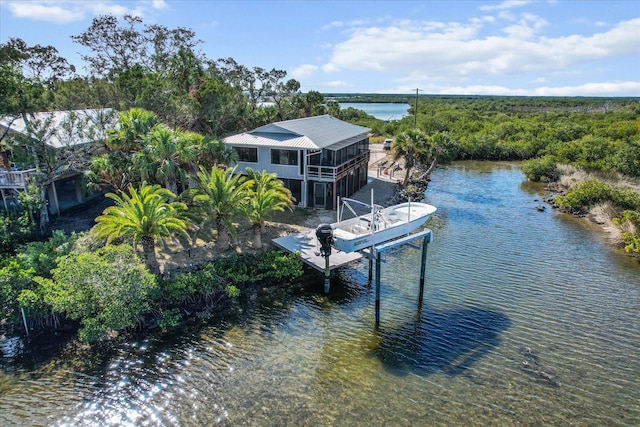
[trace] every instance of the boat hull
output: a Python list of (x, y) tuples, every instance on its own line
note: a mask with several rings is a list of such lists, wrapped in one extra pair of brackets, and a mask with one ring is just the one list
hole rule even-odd
[(331, 224), (333, 231), (333, 245), (335, 249), (344, 252), (356, 252), (401, 237), (410, 233), (426, 222), (430, 215), (437, 210), (434, 206), (423, 203), (414, 202), (396, 205), (373, 212), (373, 213)]

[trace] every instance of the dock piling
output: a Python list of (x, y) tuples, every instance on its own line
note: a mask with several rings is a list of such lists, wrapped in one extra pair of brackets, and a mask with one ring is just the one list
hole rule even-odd
[(375, 281), (375, 326), (378, 327), (380, 320), (380, 290), (381, 268), (381, 252), (376, 252), (376, 256)]
[(324, 280), (324, 291), (325, 293), (329, 293), (330, 287), (330, 264), (329, 257), (328, 254), (325, 258)]
[(427, 249), (430, 238), (430, 234), (424, 237), (422, 243), (421, 262), (421, 266), (419, 284), (419, 298), (418, 300), (420, 304), (422, 304), (423, 298), (425, 279), (426, 267), (426, 263)]

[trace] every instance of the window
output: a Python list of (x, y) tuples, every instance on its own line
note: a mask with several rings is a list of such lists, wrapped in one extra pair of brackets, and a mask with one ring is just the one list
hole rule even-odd
[(246, 162), (257, 163), (258, 161), (257, 148), (253, 147), (234, 147), (238, 155), (238, 160), (242, 162)]
[(271, 149), (271, 164), (290, 165), (298, 165), (298, 150), (285, 150)]

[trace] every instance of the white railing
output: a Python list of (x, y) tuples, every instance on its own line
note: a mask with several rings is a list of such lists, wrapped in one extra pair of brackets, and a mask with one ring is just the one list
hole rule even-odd
[(34, 182), (36, 177), (38, 173), (36, 169), (32, 169), (21, 171), (9, 171), (0, 169), (0, 188), (9, 189), (24, 189), (30, 182)]
[(350, 171), (359, 167), (363, 164), (368, 164), (370, 153), (367, 151), (340, 165), (335, 167), (330, 166), (312, 165), (307, 165), (307, 177), (310, 179), (335, 182)]

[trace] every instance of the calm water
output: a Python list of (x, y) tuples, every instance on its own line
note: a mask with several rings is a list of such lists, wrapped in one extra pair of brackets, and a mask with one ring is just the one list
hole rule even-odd
[(640, 264), (608, 248), (595, 230), (583, 222), (551, 212), (537, 212), (537, 189), (526, 185), (517, 166), (464, 163), (436, 171), (426, 197), (440, 209), (429, 222), (437, 240), (429, 246), (425, 303), (417, 307), (419, 251), (409, 248), (386, 256), (382, 269), (381, 323), (377, 332), (373, 324), (374, 291), (366, 286), (367, 262), (340, 271), (328, 295), (323, 294), (322, 278), (249, 298), (226, 319), (210, 319), (168, 334), (88, 348), (72, 342), (33, 349), (14, 339), (3, 341), (0, 380), (0, 425), (237, 425), (266, 426), (374, 425), (403, 426), (430, 425), (600, 425), (637, 426), (640, 422)]
[(340, 108), (345, 109), (350, 107), (361, 110), (381, 120), (389, 121), (392, 120), (399, 120), (408, 115), (409, 104), (399, 103), (340, 103)]

